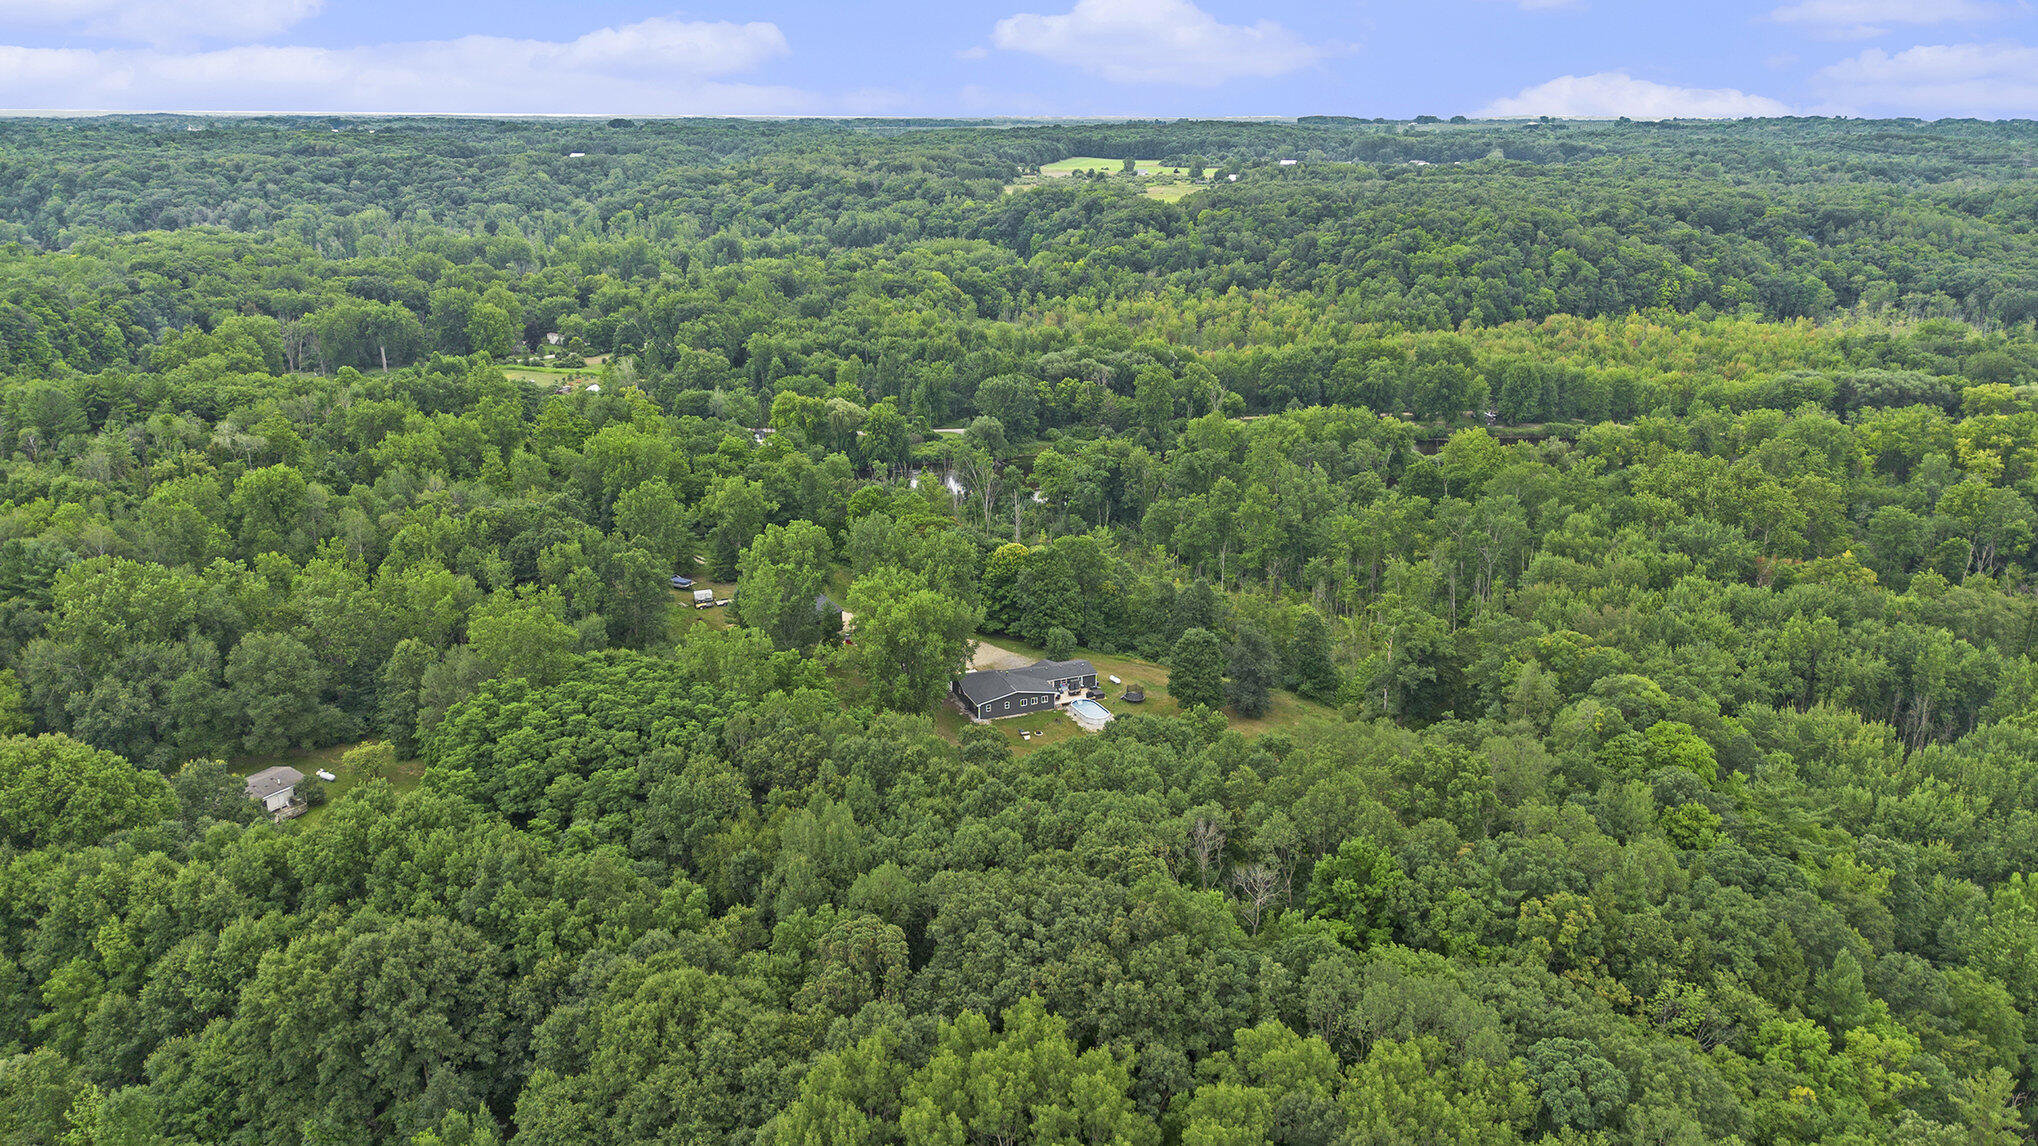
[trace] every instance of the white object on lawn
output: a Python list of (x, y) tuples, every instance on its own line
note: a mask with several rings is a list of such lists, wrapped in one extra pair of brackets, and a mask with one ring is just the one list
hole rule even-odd
[(316, 776), (323, 781), (330, 782), (337, 780), (336, 774), (326, 770), (320, 769), (315, 772)]

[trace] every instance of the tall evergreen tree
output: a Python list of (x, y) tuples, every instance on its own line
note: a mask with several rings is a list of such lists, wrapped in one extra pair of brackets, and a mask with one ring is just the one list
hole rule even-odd
[(1223, 674), (1224, 654), (1218, 638), (1206, 628), (1191, 628), (1176, 642), (1170, 662), (1169, 691), (1184, 709), (1202, 704), (1213, 709), (1220, 707), (1224, 700)]
[(1198, 578), (1176, 596), (1170, 624), (1171, 636), (1177, 640), (1190, 629), (1216, 630), (1221, 619), (1221, 600), (1206, 580)]
[(1279, 677), (1280, 665), (1272, 640), (1265, 630), (1256, 624), (1247, 623), (1240, 626), (1229, 656), (1228, 674), (1231, 678), (1226, 690), (1229, 699), (1240, 715), (1254, 719), (1265, 714), (1271, 706), (1271, 693)]
[(1309, 698), (1327, 703), (1336, 701), (1340, 686), (1340, 678), (1333, 660), (1333, 651), (1328, 626), (1317, 611), (1311, 609), (1304, 612), (1298, 621), (1288, 657), (1288, 673), (1297, 693)]

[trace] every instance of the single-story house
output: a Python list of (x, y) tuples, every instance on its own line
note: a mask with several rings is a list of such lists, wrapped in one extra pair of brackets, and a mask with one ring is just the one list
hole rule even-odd
[(280, 765), (264, 769), (247, 777), (245, 784), (247, 797), (261, 803), (266, 811), (273, 813), (286, 809), (293, 801), (295, 786), (303, 781), (303, 774), (292, 767)]
[(953, 683), (952, 692), (965, 711), (979, 719), (992, 719), (1054, 709), (1058, 699), (1070, 694), (1083, 692), (1097, 687), (1096, 669), (1086, 659), (1060, 662), (1043, 660), (1025, 668), (972, 671)]
[(848, 643), (846, 635), (850, 630), (849, 622), (854, 618), (825, 593), (816, 596), (814, 604), (815, 615), (824, 635), (828, 638), (842, 638), (844, 643)]

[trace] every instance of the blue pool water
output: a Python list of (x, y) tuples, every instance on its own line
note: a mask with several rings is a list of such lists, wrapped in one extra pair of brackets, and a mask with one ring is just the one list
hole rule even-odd
[(1107, 709), (1093, 701), (1086, 699), (1079, 699), (1070, 702), (1069, 708), (1079, 716), (1094, 721), (1106, 721), (1111, 719), (1111, 715)]

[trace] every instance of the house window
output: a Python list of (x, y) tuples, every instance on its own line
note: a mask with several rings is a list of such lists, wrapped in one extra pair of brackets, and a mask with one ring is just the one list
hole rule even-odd
[(1004, 711), (1011, 711), (1011, 702), (1008, 700), (1004, 702)]

